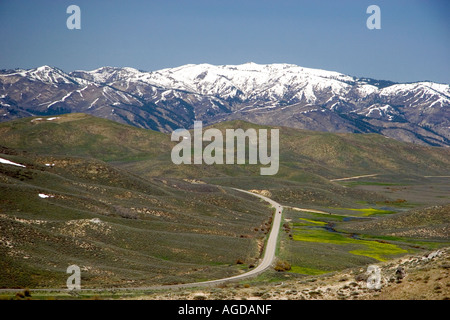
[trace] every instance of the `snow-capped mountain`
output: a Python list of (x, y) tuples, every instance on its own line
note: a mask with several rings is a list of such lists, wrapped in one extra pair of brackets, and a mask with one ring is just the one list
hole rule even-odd
[(50, 115), (72, 112), (82, 112), (137, 126), (166, 132), (182, 127), (191, 127), (194, 120), (201, 120), (208, 124), (235, 119), (241, 119), (257, 123), (335, 132), (375, 132), (400, 140), (431, 145), (450, 146), (450, 85), (427, 82), (421, 82), (404, 84), (353, 77), (336, 72), (308, 68), (287, 64), (258, 65), (252, 62), (241, 65), (216, 66), (207, 64), (189, 65), (146, 73), (133, 68), (104, 67), (90, 71), (75, 71), (68, 74), (58, 69), (46, 66), (29, 70), (5, 70), (0, 72), (0, 119), (4, 121), (16, 118), (35, 115)]

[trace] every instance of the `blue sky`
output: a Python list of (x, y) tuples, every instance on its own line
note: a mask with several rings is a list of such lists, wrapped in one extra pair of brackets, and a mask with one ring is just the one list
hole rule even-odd
[[(404, 82), (423, 80), (450, 83), (450, 23), (447, 17), (450, 12), (450, 0), (418, 1), (339, 0), (298, 1), (232, 0), (110, 0), (106, 1), (94, 0), (0, 0), (0, 68), (31, 68), (47, 64), (68, 71), (79, 69), (89, 70), (104, 66), (128, 66), (149, 71), (191, 63), (238, 64), (249, 62), (264, 63), (290, 63), (302, 66), (337, 71), (354, 76), (362, 76)], [(82, 12), (81, 30), (67, 30), (66, 25), (67, 15), (66, 8), (72, 4), (78, 5)], [(366, 26), (367, 15), (366, 10), (371, 3), (381, 7), (381, 30), (369, 30)]]

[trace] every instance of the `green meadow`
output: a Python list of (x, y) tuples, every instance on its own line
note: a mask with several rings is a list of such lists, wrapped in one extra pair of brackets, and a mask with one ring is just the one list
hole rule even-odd
[(342, 234), (321, 229), (301, 229), (297, 229), (292, 238), (296, 241), (301, 241), (312, 242), (327, 243), (339, 245), (355, 245), (361, 248), (348, 251), (352, 254), (369, 257), (381, 261), (385, 261), (390, 256), (409, 252), (401, 248), (396, 245), (384, 242), (380, 242), (376, 240), (362, 240), (350, 237)]
[(392, 214), (397, 212), (392, 210), (387, 210), (375, 208), (335, 208), (333, 209), (342, 210), (346, 210), (359, 212), (363, 213), (360, 215), (366, 217), (373, 215), (375, 215)]
[(396, 245), (384, 242), (379, 242), (376, 240), (364, 240), (353, 238), (343, 234), (322, 229), (297, 229), (293, 236), (293, 241), (299, 241), (323, 243), (341, 245), (355, 245), (361, 248), (348, 251), (352, 254), (370, 257), (380, 261), (385, 261), (390, 256), (406, 253), (408, 251), (401, 248)]
[[(280, 255), (291, 263), (291, 273), (306, 275), (318, 275), (360, 265), (365, 265), (379, 261), (384, 261), (413, 251), (412, 244), (407, 242), (402, 237), (397, 237), (393, 240), (380, 237), (366, 236), (360, 233), (340, 232), (335, 230), (336, 226), (345, 225), (344, 216), (289, 210), (285, 210), (285, 217), (289, 222), (290, 230), (282, 235)], [(366, 221), (367, 217), (353, 217), (351, 221)]]

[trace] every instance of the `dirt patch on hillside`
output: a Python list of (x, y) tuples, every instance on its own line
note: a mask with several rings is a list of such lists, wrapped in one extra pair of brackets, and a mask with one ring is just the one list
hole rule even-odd
[(267, 197), (272, 197), (272, 193), (268, 190), (249, 190), (249, 192), (250, 192), (261, 195)]
[(90, 230), (104, 234), (108, 234), (112, 231), (112, 227), (108, 224), (104, 222), (97, 218), (92, 219), (85, 219), (73, 220), (67, 221), (61, 229), (61, 233), (67, 235), (77, 238), (81, 237), (85, 237), (89, 229)]

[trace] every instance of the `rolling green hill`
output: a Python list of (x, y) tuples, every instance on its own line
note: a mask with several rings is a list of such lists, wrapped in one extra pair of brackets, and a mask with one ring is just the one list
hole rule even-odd
[(111, 121), (82, 114), (69, 114), (56, 117), (36, 118), (28, 118), (0, 124), (0, 145), (12, 148), (43, 154), (78, 156), (90, 157), (106, 161), (121, 160), (133, 160), (141, 158), (152, 158), (168, 150), (170, 139), (167, 141), (167, 135), (157, 132), (124, 125)]
[[(275, 176), (260, 177), (260, 165), (174, 165), (169, 155), (176, 142), (170, 142), (170, 135), (149, 130), (145, 130), (82, 114), (68, 114), (57, 117), (46, 118), (28, 118), (0, 124), (0, 145), (16, 149), (43, 154), (84, 157), (98, 159), (124, 169), (146, 179), (157, 177), (184, 179), (198, 179), (209, 183), (251, 189), (270, 189), (276, 199), (292, 205), (323, 205), (348, 207), (351, 203), (345, 199), (350, 197), (352, 203), (359, 200), (373, 202), (386, 200), (387, 198), (374, 193), (356, 189), (350, 192), (338, 182), (330, 182), (331, 179), (371, 174), (383, 176), (370, 179), (369, 183), (395, 183), (412, 180), (422, 182), (425, 175), (450, 175), (450, 149), (426, 147), (403, 143), (374, 134), (338, 134), (309, 131), (280, 127), (280, 170)], [(232, 121), (213, 126), (225, 133), (225, 129), (272, 128), (241, 121)]]
[[(171, 149), (176, 143), (170, 141), (170, 135), (148, 130), (141, 129), (82, 114), (68, 114), (55, 118), (28, 118), (0, 124), (0, 145), (12, 148), (43, 154), (86, 156), (109, 162), (114, 161), (139, 174), (147, 177), (158, 176), (186, 178), (252, 176), (259, 176), (259, 165), (241, 165), (237, 166), (221, 165), (173, 165), (170, 160)], [(369, 173), (418, 175), (416, 176), (450, 174), (450, 150), (443, 148), (433, 148), (404, 143), (375, 134), (339, 134), (309, 131), (280, 127), (280, 170), (276, 178), (294, 181), (307, 179), (314, 180), (319, 176), (329, 179), (368, 174)], [(241, 128), (269, 129), (274, 127), (261, 126), (242, 121), (231, 121), (212, 126), (221, 130)]]
[(270, 208), (253, 197), (231, 190), (204, 184), (192, 184), (188, 182), (170, 179), (153, 179), (147, 180), (99, 160), (64, 156), (42, 156), (4, 148), (0, 152), (0, 157), (25, 166), (21, 167), (0, 163), (0, 266), (1, 270), (0, 287), (64, 287), (66, 277), (66, 268), (72, 264), (80, 265), (83, 273), (83, 285), (87, 287), (109, 286), (134, 286), (204, 280), (236, 274), (244, 266), (236, 266), (235, 262), (240, 259), (247, 265), (253, 263), (260, 255), (259, 245), (264, 238), (266, 231), (255, 228), (266, 224), (272, 213)]
[[(69, 114), (49, 118), (27, 118), (0, 124), (0, 158), (26, 166), (22, 167), (0, 163), (0, 239), (1, 269), (0, 287), (65, 287), (67, 265), (76, 264), (82, 267), (84, 286), (138, 286), (207, 280), (236, 274), (256, 263), (269, 228), (270, 208), (255, 198), (227, 188), (232, 187), (268, 192), (273, 199), (287, 206), (323, 210), (338, 214), (376, 219), (378, 213), (401, 212), (423, 204), (395, 198), (394, 186), (402, 184), (426, 184), (431, 187), (426, 204), (434, 202), (437, 187), (423, 176), (450, 176), (450, 150), (406, 144), (374, 134), (333, 134), (280, 127), (280, 170), (276, 176), (260, 176), (260, 165), (174, 165), (169, 157), (175, 142), (170, 142), (170, 135), (137, 128), (82, 114)], [(369, 244), (355, 244), (344, 235), (335, 235), (330, 244), (341, 250), (334, 252), (333, 264), (325, 266), (327, 260), (318, 256), (317, 248), (326, 247), (330, 231), (324, 227), (318, 235), (315, 223), (311, 226), (294, 225), (293, 240), (285, 234), (280, 252), (303, 268), (329, 270), (370, 262), (372, 257), (352, 254)], [(338, 220), (340, 228), (346, 232), (358, 232), (358, 226), (367, 226), (363, 231), (366, 236), (381, 235), (377, 230), (387, 226), (371, 221), (360, 224)], [(223, 132), (227, 129), (272, 128), (233, 120), (213, 126)], [(285, 215), (291, 219), (313, 219), (314, 215), (291, 210)], [(332, 179), (374, 174), (378, 176), (348, 182), (333, 182)], [(400, 213), (392, 217), (396, 221), (411, 221)], [(298, 261), (305, 254), (312, 259), (309, 265)], [(318, 223), (330, 223), (334, 218), (322, 218)], [(305, 230), (311, 233), (309, 239), (298, 233)], [(386, 188), (380, 193), (375, 187)], [(235, 265), (239, 259), (244, 264)]]

